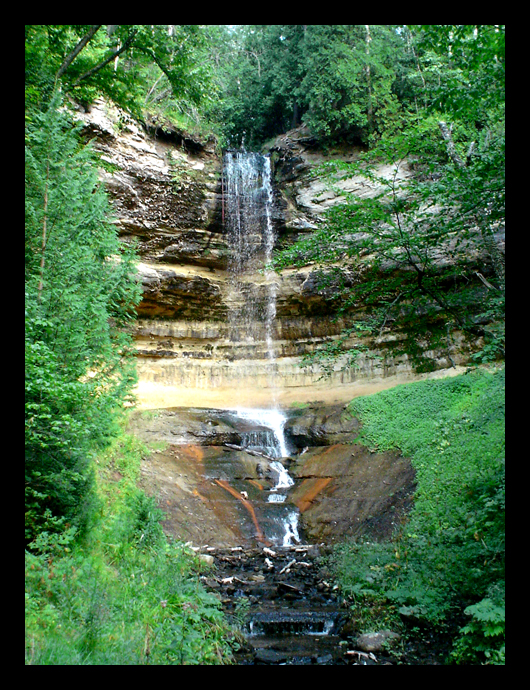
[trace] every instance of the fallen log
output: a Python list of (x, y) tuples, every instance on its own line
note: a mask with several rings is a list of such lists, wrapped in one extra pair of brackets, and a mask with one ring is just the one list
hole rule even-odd
[(266, 459), (270, 461), (274, 461), (276, 459), (270, 456), (265, 453), (258, 451), (253, 450), (234, 444), (228, 443), (224, 443), (223, 446), (229, 448), (233, 450), (242, 451), (252, 456), (261, 457)]

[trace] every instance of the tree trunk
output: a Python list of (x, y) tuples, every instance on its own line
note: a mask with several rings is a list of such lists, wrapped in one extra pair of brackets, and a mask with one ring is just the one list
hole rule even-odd
[(453, 142), (451, 134), (451, 130), (443, 120), (438, 123), (443, 139), (445, 140), (448, 154), (451, 159), (458, 167), (463, 168), (465, 167), (465, 162), (459, 155)]
[(369, 132), (372, 133), (374, 128), (373, 121), (373, 112), (372, 93), (371, 72), (369, 60), (370, 58), (370, 50), (369, 45), (371, 41), (370, 29), (369, 25), (365, 25), (366, 31), (366, 39), (365, 46), (366, 60), (367, 60), (365, 69), (368, 89), (368, 98), (367, 115)]
[(46, 181), (44, 193), (44, 211), (43, 224), (41, 250), (40, 271), (38, 290), (38, 301), (41, 303), (44, 277), (45, 257), (45, 253), (47, 241), (47, 217), (48, 195), (49, 165), (49, 162), (48, 160), (46, 171)]
[(101, 62), (77, 78), (73, 85), (76, 86), (83, 80), (91, 76), (104, 67), (112, 61), (116, 59), (119, 55), (129, 48), (133, 42), (137, 32), (136, 29), (127, 39), (125, 43), (118, 49), (111, 54), (105, 59)]
[(99, 29), (103, 25), (92, 25), (91, 29), (85, 34), (75, 47), (69, 54), (64, 61), (58, 71), (56, 75), (56, 79), (60, 78), (91, 39)]
[(291, 125), (291, 129), (293, 129), (298, 126), (299, 122), (299, 110), (297, 102), (295, 100), (293, 107), (293, 113)]

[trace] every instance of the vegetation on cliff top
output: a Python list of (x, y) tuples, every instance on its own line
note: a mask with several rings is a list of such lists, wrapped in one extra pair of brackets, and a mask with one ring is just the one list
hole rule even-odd
[(87, 109), (97, 97), (105, 96), (140, 120), (148, 113), (174, 118), (192, 119), (196, 108), (213, 97), (209, 66), (206, 57), (206, 34), (203, 27), (195, 25), (26, 25), (26, 113), (45, 107), (57, 88)]

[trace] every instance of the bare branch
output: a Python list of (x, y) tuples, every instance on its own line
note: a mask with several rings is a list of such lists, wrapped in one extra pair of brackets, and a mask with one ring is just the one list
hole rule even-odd
[(475, 147), (476, 145), (475, 141), (472, 141), (468, 149), (468, 151), (466, 157), (466, 165), (470, 165), (472, 157), (474, 154)]
[(490, 282), (485, 279), (483, 275), (479, 272), (475, 272), (475, 274), (488, 289), (493, 290), (498, 290), (499, 292), (499, 288), (493, 286)]
[(452, 138), (450, 129), (444, 121), (439, 121), (439, 126), (442, 136), (446, 142), (448, 155), (451, 159), (458, 167), (463, 168), (465, 167), (465, 163), (463, 159), (459, 156)]

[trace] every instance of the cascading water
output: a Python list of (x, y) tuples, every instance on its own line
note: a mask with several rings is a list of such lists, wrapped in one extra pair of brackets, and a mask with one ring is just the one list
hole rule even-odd
[[(247, 447), (262, 451), (271, 458), (271, 468), (277, 475), (276, 483), (269, 493), (269, 503), (283, 504), (286, 497), (285, 490), (295, 484), (280, 460), (289, 455), (284, 435), (285, 415), (278, 409), (276, 366), (273, 335), (276, 312), (277, 283), (275, 273), (266, 269), (271, 260), (275, 237), (272, 219), (273, 191), (272, 187), (270, 158), (256, 153), (230, 152), (225, 154), (224, 163), (225, 194), (227, 235), (230, 248), (229, 269), (232, 289), (230, 319), (230, 338), (240, 353), (239, 357), (244, 358), (246, 351), (263, 351), (262, 358), (266, 359), (268, 386), (270, 393), (270, 409), (239, 407), (234, 413), (239, 417), (271, 430), (266, 443), (247, 440)], [(300, 539), (298, 532), (298, 513), (293, 507), (283, 511), (283, 530), (282, 545), (287, 546)]]
[(270, 263), (275, 238), (271, 215), (273, 199), (270, 158), (256, 153), (226, 153), (224, 161), (224, 175), (226, 182), (226, 215), (227, 235), (230, 249), (229, 270), (231, 281), (230, 337), (233, 343), (238, 343), (243, 359), (246, 353), (245, 346), (258, 349), (264, 346), (263, 356), (268, 360), (268, 375), (271, 398), (271, 407), (276, 407), (276, 366), (273, 342), (273, 331), (276, 314), (277, 281), (274, 272), (264, 268)]

